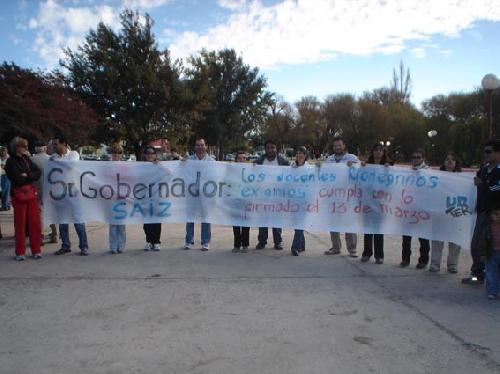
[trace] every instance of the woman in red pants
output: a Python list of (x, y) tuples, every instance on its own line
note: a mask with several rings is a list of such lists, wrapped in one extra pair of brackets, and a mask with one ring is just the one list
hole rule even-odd
[(29, 156), (27, 140), (16, 136), (11, 143), (12, 155), (8, 160), (5, 167), (6, 174), (11, 182), (11, 198), (14, 211), (14, 217), (15, 239), (16, 247), (15, 252), (17, 261), (24, 261), (26, 252), (26, 227), (28, 228), (31, 251), (35, 259), (41, 259), (41, 224), (36, 189), (33, 182), (39, 179), (41, 175), (41, 171), (31, 160)]

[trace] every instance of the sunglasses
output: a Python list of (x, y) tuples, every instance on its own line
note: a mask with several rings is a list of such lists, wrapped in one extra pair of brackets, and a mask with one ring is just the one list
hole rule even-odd
[(493, 152), (493, 150), (489, 149), (485, 149), (484, 152), (486, 154), (492, 154)]
[(422, 159), (422, 156), (412, 156), (412, 159)]

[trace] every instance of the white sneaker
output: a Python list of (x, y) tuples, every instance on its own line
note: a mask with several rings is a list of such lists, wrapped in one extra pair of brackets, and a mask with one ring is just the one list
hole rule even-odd
[(144, 247), (144, 251), (151, 251), (153, 248), (152, 244), (148, 242), (147, 242)]
[(189, 243), (185, 243), (184, 248), (185, 250), (189, 250), (191, 249), (193, 244)]
[(155, 251), (160, 251), (161, 247), (159, 243), (155, 244), (154, 243), (152, 250)]
[(20, 255), (16, 255), (15, 258), (16, 261), (23, 261), (25, 260), (25, 256)]
[(207, 243), (203, 244), (201, 250), (204, 251), (208, 251), (209, 249), (209, 245), (210, 244)]

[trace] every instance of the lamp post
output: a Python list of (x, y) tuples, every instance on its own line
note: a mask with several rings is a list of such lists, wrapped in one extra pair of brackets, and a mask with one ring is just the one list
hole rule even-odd
[(429, 132), (428, 130), (427, 136), (429, 137), (431, 144), (431, 153), (432, 161), (435, 162), (435, 145), (433, 141), (433, 138), (439, 133), (435, 130), (430, 130)]
[(492, 140), (494, 135), (493, 132), (493, 91), (500, 87), (500, 80), (493, 74), (488, 74), (483, 77), (481, 82), (481, 86), (487, 93), (487, 98), (488, 102), (487, 109), (486, 122), (488, 131), (487, 134), (488, 140)]

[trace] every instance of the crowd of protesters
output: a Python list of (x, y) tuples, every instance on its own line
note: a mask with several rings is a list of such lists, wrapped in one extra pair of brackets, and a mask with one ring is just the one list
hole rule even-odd
[[(35, 259), (42, 259), (41, 247), (43, 243), (41, 212), (43, 208), (41, 175), (48, 160), (80, 160), (80, 155), (69, 147), (66, 139), (60, 135), (47, 143), (35, 142), (35, 153), (32, 157), (28, 150), (28, 141), (19, 137), (14, 138), (10, 145), (11, 156), (5, 146), (0, 148), (1, 171), (1, 210), (9, 210), (11, 202), (14, 212), (15, 242), (15, 260), (22, 261), (26, 259), (26, 237), (28, 233), (31, 252)], [(476, 221), (471, 246), (472, 265), (470, 276), (461, 280), (465, 284), (486, 284), (488, 299), (499, 299), (500, 267), (500, 142), (490, 141), (484, 145), (484, 162), (473, 181), (477, 189)], [(348, 153), (345, 141), (340, 137), (333, 140), (333, 153), (324, 162), (344, 164), (348, 167), (358, 163), (362, 168), (368, 164), (384, 165), (389, 168), (393, 165), (383, 145), (375, 143), (366, 161), (360, 161), (356, 155)], [(295, 160), (291, 163), (279, 154), (277, 144), (269, 139), (265, 144), (265, 153), (254, 163), (258, 165), (300, 168), (308, 163), (308, 152), (305, 146), (296, 147)], [(418, 238), (420, 253), (416, 269), (425, 269), (430, 263), (429, 272), (439, 272), (445, 242)], [(367, 263), (373, 255), (376, 264), (384, 264), (384, 234), (364, 234), (364, 246), (360, 262)], [(109, 225), (109, 246), (112, 254), (122, 253), (126, 246), (126, 225)], [(55, 243), (60, 239), (61, 246), (54, 255), (63, 255), (71, 252), (68, 224), (59, 224), (59, 238), (55, 224), (50, 226), (50, 242)], [(144, 224), (145, 242), (144, 251), (159, 251), (162, 225), (158, 222)], [(234, 253), (248, 253), (250, 245), (250, 227), (234, 227)], [(198, 162), (215, 162), (214, 158), (208, 153), (206, 141), (200, 137), (195, 143), (194, 153), (186, 159)], [(448, 245), (447, 272), (456, 274), (461, 248), (450, 239)], [(460, 173), (461, 169), (460, 161), (455, 153), (451, 152), (446, 155), (440, 170), (445, 172)], [(80, 255), (85, 256), (89, 254), (85, 222), (73, 224), (79, 240)], [(295, 229), (290, 254), (297, 256), (306, 249), (304, 230)], [(410, 266), (412, 236), (404, 235), (402, 240), (401, 268)], [(415, 170), (428, 168), (423, 149), (415, 149), (411, 158), (411, 167)], [(201, 227), (201, 251), (208, 251), (211, 239), (211, 223), (202, 222)], [(324, 255), (336, 255), (340, 253), (342, 244), (339, 232), (330, 232), (331, 247)], [(350, 257), (357, 257), (357, 233), (345, 233), (346, 247)], [(194, 246), (194, 222), (187, 222), (184, 249), (189, 250)], [(259, 227), (256, 250), (264, 250), (268, 240), (268, 227)], [(272, 230), (274, 250), (283, 250), (282, 229), (275, 226)], [(157, 150), (150, 145), (143, 148), (143, 161), (157, 163)], [(119, 144), (109, 147), (111, 162), (122, 160), (123, 149)], [(235, 162), (247, 162), (247, 156), (243, 150), (236, 154)], [(184, 160), (173, 149), (170, 160)]]

